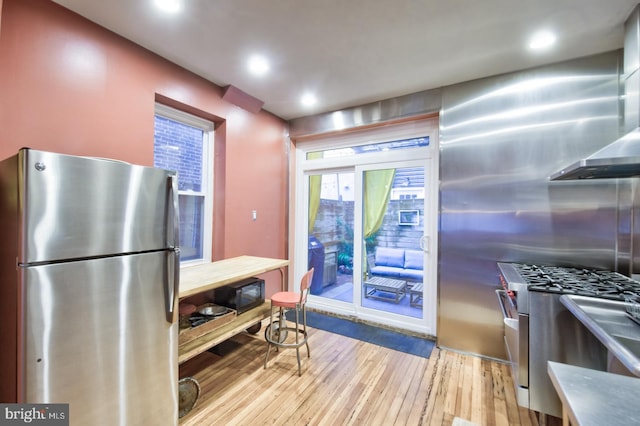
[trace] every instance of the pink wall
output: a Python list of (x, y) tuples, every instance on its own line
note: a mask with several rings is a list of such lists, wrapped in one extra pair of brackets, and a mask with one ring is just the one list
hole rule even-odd
[[(72, 154), (114, 158), (137, 164), (153, 165), (154, 103), (156, 99), (177, 106), (188, 107), (189, 111), (217, 121), (215, 172), (216, 195), (214, 209), (214, 260), (244, 254), (280, 258), (286, 257), (287, 168), (288, 156), (284, 121), (266, 112), (252, 114), (221, 99), (220, 88), (50, 1), (44, 0), (0, 0), (0, 128), (3, 139), (0, 145), (0, 158), (8, 157), (24, 146)], [(271, 274), (268, 279), (269, 293), (279, 281), (279, 274)], [(251, 217), (251, 210), (258, 210), (258, 219), (254, 222)]]

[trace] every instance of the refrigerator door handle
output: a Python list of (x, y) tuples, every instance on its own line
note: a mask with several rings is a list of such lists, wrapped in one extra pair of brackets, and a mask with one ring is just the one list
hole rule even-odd
[(173, 263), (167, 261), (167, 321), (174, 324), (178, 319), (178, 311), (176, 307), (178, 303), (179, 296), (180, 266), (179, 229), (179, 206), (177, 176), (171, 174), (168, 178), (169, 190), (168, 208), (171, 212), (167, 216), (167, 234), (169, 246), (173, 249)]
[[(179, 295), (180, 260), (180, 253), (179, 249), (178, 248), (170, 254), (167, 263), (166, 284), (167, 282), (167, 295), (166, 318), (168, 323), (174, 323), (178, 321), (178, 310), (176, 307), (178, 303)], [(175, 260), (172, 262), (170, 261), (171, 256)]]
[(167, 241), (170, 248), (179, 248), (179, 205), (178, 184), (176, 175), (168, 175), (168, 201), (167, 208), (169, 211), (166, 217), (167, 222), (165, 227), (167, 234)]

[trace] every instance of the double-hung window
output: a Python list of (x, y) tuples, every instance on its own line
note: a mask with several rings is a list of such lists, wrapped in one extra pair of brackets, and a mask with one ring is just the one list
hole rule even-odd
[(156, 104), (154, 134), (154, 167), (178, 171), (179, 206), (180, 212), (180, 242), (182, 263), (195, 263), (211, 261), (213, 214), (213, 134), (214, 126), (212, 122), (160, 104)]

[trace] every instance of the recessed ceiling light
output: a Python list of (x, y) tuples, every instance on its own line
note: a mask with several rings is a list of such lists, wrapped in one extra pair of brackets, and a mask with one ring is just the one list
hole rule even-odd
[(161, 10), (172, 13), (176, 13), (182, 9), (182, 0), (155, 0), (155, 3)]
[(301, 98), (301, 102), (303, 106), (309, 107), (314, 105), (317, 101), (316, 96), (310, 93), (305, 93)]
[(530, 39), (529, 48), (533, 50), (540, 50), (545, 49), (550, 47), (554, 44), (556, 40), (556, 35), (549, 31), (542, 31), (537, 33)]
[(268, 61), (263, 57), (258, 55), (254, 55), (249, 58), (248, 64), (248, 68), (250, 72), (254, 75), (258, 76), (262, 76), (268, 72), (270, 67)]

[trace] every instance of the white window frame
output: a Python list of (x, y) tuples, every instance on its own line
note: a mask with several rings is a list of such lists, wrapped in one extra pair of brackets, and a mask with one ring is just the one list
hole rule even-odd
[[(305, 253), (308, 245), (308, 205), (304, 201), (309, 190), (308, 176), (314, 173), (332, 169), (336, 171), (353, 169), (358, 177), (358, 167), (365, 165), (370, 167), (379, 164), (381, 168), (390, 167), (409, 167), (421, 165), (426, 166), (425, 187), (426, 191), (424, 212), (425, 234), (425, 282), (429, 283), (423, 297), (423, 319), (417, 320), (403, 318), (398, 322), (390, 315), (377, 310), (369, 316), (366, 308), (361, 307), (357, 313), (362, 319), (378, 323), (381, 318), (386, 325), (435, 336), (437, 336), (437, 281), (438, 201), (439, 149), (438, 128), (439, 122), (437, 118), (414, 121), (359, 131), (355, 131), (309, 140), (299, 141), (296, 145), (296, 164), (294, 188), (294, 219), (291, 226), (290, 253)], [(430, 140), (428, 146), (395, 150), (379, 153), (363, 153), (355, 156), (307, 159), (307, 153), (325, 150), (347, 148), (352, 146), (406, 139), (429, 136)], [(354, 311), (350, 306), (347, 310), (335, 305), (329, 306), (320, 298), (310, 295), (307, 303), (310, 307), (347, 316), (354, 316)], [(294, 289), (299, 290), (299, 279), (307, 268), (307, 256), (294, 256), (292, 264)], [(355, 222), (361, 222), (361, 206), (355, 205)], [(361, 258), (361, 245), (354, 244), (354, 258)], [(355, 263), (353, 274), (362, 276), (361, 264)]]
[(202, 258), (185, 261), (181, 261), (181, 267), (189, 266), (211, 262), (213, 238), (213, 201), (214, 175), (213, 171), (214, 163), (213, 155), (214, 151), (214, 123), (210, 121), (162, 104), (155, 103), (155, 115), (160, 116), (203, 130), (202, 153), (202, 191), (196, 192), (191, 190), (187, 191), (179, 191), (179, 195), (204, 196), (204, 201), (203, 234), (202, 238), (203, 244), (203, 254)]

